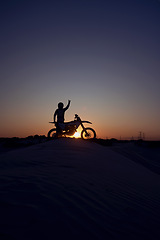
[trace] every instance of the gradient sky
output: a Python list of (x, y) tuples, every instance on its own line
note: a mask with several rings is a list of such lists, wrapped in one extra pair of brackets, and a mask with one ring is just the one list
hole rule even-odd
[(52, 121), (53, 114), (57, 107), (58, 102), (62, 101), (66, 106), (68, 99), (71, 99), (71, 107), (66, 113), (66, 121), (73, 120), (75, 113), (79, 114), (83, 120), (94, 122), (92, 126), (96, 131), (98, 137), (105, 138), (137, 138), (140, 131), (144, 132), (147, 139), (160, 139), (160, 46), (160, 0), (81, 0), (23, 1), (5, 1), (0, 5), (0, 30), (1, 34), (0, 43), (0, 137), (24, 137), (37, 134), (46, 135), (52, 126), (47, 122)]

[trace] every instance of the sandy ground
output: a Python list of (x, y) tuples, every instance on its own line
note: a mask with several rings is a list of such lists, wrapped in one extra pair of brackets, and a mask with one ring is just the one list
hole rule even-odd
[(131, 143), (124, 145), (120, 145), (113, 147), (105, 147), (78, 139), (59, 139), (25, 148), (3, 153), (0, 156), (0, 240), (13, 240), (52, 239), (116, 239), (143, 239), (160, 240), (160, 177), (159, 173), (160, 161), (160, 149), (155, 149), (149, 150), (138, 147)]

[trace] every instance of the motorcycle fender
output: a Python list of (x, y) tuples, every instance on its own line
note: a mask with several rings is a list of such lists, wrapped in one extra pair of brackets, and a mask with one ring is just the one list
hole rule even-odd
[(82, 123), (86, 123), (93, 124), (91, 122), (87, 121), (82, 121)]

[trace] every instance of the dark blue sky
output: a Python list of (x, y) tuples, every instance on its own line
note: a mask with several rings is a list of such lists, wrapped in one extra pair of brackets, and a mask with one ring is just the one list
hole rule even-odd
[(2, 120), (0, 136), (19, 136), (40, 133), (44, 134), (48, 127), (47, 122), (51, 120), (53, 112), (59, 101), (67, 102), (69, 97), (72, 101), (71, 109), (67, 113), (66, 120), (72, 120), (74, 113), (78, 113), (83, 117), (93, 121), (100, 137), (117, 137), (121, 135), (125, 137), (136, 136), (139, 131), (145, 132), (146, 136), (160, 139), (160, 115), (159, 110), (160, 96), (159, 92), (160, 84), (160, 1), (156, 0), (104, 1), (100, 0), (72, 1), (31, 1), (5, 1), (1, 3), (0, 12), (1, 17), (0, 60), (1, 85), (0, 90)]

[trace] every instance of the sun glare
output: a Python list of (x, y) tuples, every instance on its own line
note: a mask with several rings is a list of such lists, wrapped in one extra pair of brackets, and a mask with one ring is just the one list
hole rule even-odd
[(75, 135), (74, 133), (73, 137), (78, 138), (80, 138), (80, 132), (75, 132)]

